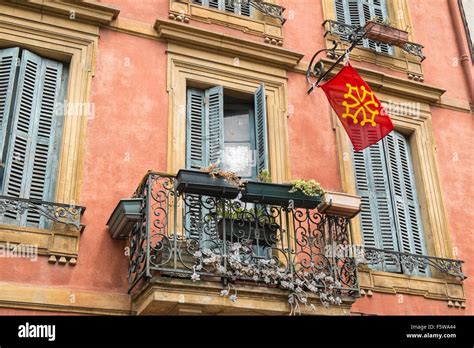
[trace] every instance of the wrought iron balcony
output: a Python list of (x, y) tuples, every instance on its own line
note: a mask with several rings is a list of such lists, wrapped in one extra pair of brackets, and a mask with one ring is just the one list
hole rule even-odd
[(467, 278), (462, 271), (462, 267), (463, 261), (451, 259), (428, 256), (374, 248), (364, 247), (364, 253), (365, 263), (369, 265), (378, 266), (382, 266), (387, 263), (391, 263), (400, 273), (411, 274), (421, 271), (427, 273), (429, 269), (429, 266), (445, 274), (456, 277), (462, 281)]
[[(339, 303), (345, 299), (352, 300), (359, 295), (355, 258), (328, 254), (325, 248), (334, 244), (350, 246), (349, 218), (322, 214), (310, 209), (292, 208), (285, 204), (269, 206), (257, 203), (245, 203), (238, 199), (232, 199), (210, 192), (205, 193), (212, 196), (179, 192), (176, 177), (149, 171), (135, 193), (140, 214), (129, 231), (130, 255), (129, 278), (131, 292), (140, 282), (153, 276), (162, 275), (186, 278), (196, 281), (202, 279), (222, 281), (226, 286), (235, 281), (242, 281), (259, 286), (271, 286), (289, 290), (289, 302), (294, 310), (301, 303), (307, 304), (309, 294), (317, 295), (325, 305)], [(114, 222), (121, 219), (113, 217)], [(130, 204), (131, 200), (123, 200)]]
[[(355, 39), (360, 40), (360, 44), (362, 44), (362, 40), (364, 36), (364, 28), (359, 26), (350, 25), (332, 20), (325, 20), (323, 23), (325, 30), (324, 38), (329, 35), (334, 35), (339, 37), (342, 41), (351, 42)], [(412, 55), (419, 57), (422, 62), (425, 58), (422, 51), (423, 46), (419, 44), (411, 42), (407, 42), (400, 46), (402, 50)]]
[(52, 222), (68, 226), (73, 226), (78, 230), (82, 231), (83, 227), (80, 222), (81, 217), (85, 210), (85, 207), (30, 199), (25, 199), (8, 196), (0, 196), (0, 223), (5, 224), (10, 224), (20, 226), (27, 226), (43, 228), (49, 228)]

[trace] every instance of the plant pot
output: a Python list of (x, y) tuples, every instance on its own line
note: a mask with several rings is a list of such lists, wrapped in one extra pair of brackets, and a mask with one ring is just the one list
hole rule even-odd
[(217, 177), (215, 178), (205, 172), (190, 170), (180, 170), (177, 175), (176, 180), (176, 188), (180, 193), (184, 193), (227, 198), (232, 199), (236, 198), (239, 192), (239, 187), (222, 178)]
[(325, 214), (346, 217), (351, 218), (355, 216), (360, 212), (361, 208), (361, 197), (337, 192), (326, 192), (323, 196), (321, 202), (318, 207), (318, 211)]
[[(255, 235), (257, 223), (255, 221), (247, 220), (240, 220), (236, 219), (232, 220), (228, 219), (221, 219), (218, 223), (217, 227), (218, 229), (220, 238), (224, 240), (224, 228), (225, 226), (226, 240), (232, 239), (235, 243), (238, 237), (246, 239), (254, 240), (253, 245), (257, 245), (255, 240), (258, 239), (258, 246), (273, 247), (272, 240), (276, 240), (277, 226), (275, 223), (267, 223), (262, 226), (258, 224), (259, 235)], [(233, 235), (230, 234), (232, 230)]]
[(140, 220), (142, 216), (141, 212), (142, 202), (142, 198), (133, 198), (129, 199), (121, 199), (115, 208), (109, 219), (107, 223), (112, 239), (126, 239), (132, 230), (136, 222)]
[(253, 181), (248, 181), (245, 185), (244, 190), (242, 193), (241, 201), (269, 205), (276, 205), (285, 207), (289, 206), (291, 201), (293, 201), (293, 207), (298, 208), (314, 209), (321, 201), (321, 196), (306, 196), (303, 192), (299, 191), (292, 193), (288, 192), (292, 189), (292, 185), (288, 184), (279, 184), (265, 183)]
[(408, 32), (397, 28), (391, 27), (387, 25), (382, 24), (370, 21), (365, 24), (364, 29), (365, 34), (366, 32), (366, 38), (379, 42), (397, 46), (402, 46), (408, 42)]

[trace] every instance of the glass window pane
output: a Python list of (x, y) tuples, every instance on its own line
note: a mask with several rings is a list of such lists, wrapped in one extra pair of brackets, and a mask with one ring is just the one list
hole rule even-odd
[(250, 141), (250, 134), (249, 115), (247, 114), (228, 115), (227, 111), (224, 120), (224, 142), (245, 142)]

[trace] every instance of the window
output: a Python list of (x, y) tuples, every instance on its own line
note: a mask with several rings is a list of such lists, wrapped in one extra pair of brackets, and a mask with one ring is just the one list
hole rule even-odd
[[(49, 201), (54, 201), (55, 185), (63, 119), (61, 107), (65, 92), (67, 69), (62, 63), (43, 58), (25, 49), (14, 48), (0, 50), (0, 193), (5, 196), (32, 200)], [(0, 223), (24, 226), (45, 227), (44, 217), (35, 211), (31, 210), (23, 214), (8, 210), (0, 216)]]
[[(403, 134), (392, 131), (386, 138), (361, 152), (353, 152), (354, 166), (357, 192), (362, 198), (362, 209), (360, 216), (363, 241), (365, 247), (369, 247), (409, 253), (420, 255), (426, 255), (426, 250), (420, 211), (415, 182), (408, 140)], [(391, 272), (402, 272), (399, 265), (392, 260), (387, 258), (383, 263), (383, 270)], [(427, 275), (427, 271), (423, 269), (415, 269), (415, 275)]]
[(226, 0), (192, 0), (193, 3), (204, 6), (214, 9), (223, 11), (239, 15), (250, 17), (251, 15), (251, 7), (249, 2), (243, 3), (242, 1)]
[(230, 96), (224, 97), (224, 88), (220, 86), (204, 90), (188, 88), (186, 165), (187, 169), (199, 169), (207, 166), (218, 161), (224, 170), (232, 170), (243, 178), (255, 179), (260, 171), (268, 169), (268, 160), (266, 118), (265, 88), (263, 85), (257, 89), (252, 102)]
[[(388, 19), (388, 14), (386, 4), (386, 0), (335, 0), (335, 9), (337, 21), (345, 24), (364, 27), (365, 23), (375, 17), (385, 20)], [(384, 44), (380, 44), (372, 40), (364, 39), (362, 44), (364, 48), (369, 48), (375, 51), (392, 55), (393, 53), (393, 49), (390, 45)]]
[[(187, 126), (186, 165), (188, 169), (200, 169), (216, 162), (225, 170), (234, 172), (243, 179), (255, 179), (260, 171), (268, 169), (268, 160), (266, 114), (265, 88), (262, 84), (253, 96), (239, 97), (225, 95), (223, 86), (214, 87), (204, 90), (200, 89), (188, 88), (187, 95)], [(199, 239), (211, 248), (216, 246), (211, 237), (220, 229), (221, 219), (209, 219), (209, 215), (213, 213), (214, 208), (208, 209), (209, 203), (205, 203), (207, 198), (188, 194), (185, 213), (187, 237)], [(252, 229), (256, 229), (257, 222), (246, 222), (234, 220), (232, 227), (230, 218), (226, 228), (227, 240), (235, 240), (237, 235), (236, 230), (247, 230), (248, 236), (252, 235)], [(258, 257), (266, 257), (271, 246), (264, 243), (263, 232), (259, 240), (255, 241), (256, 245), (252, 245), (254, 254)], [(199, 236), (199, 226), (203, 223), (208, 225), (203, 230), (203, 235)], [(247, 234), (240, 233), (238, 238), (244, 238)]]

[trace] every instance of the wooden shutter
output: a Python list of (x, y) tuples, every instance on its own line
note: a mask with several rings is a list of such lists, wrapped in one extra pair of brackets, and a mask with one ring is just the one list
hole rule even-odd
[(205, 146), (204, 138), (206, 134), (205, 130), (204, 95), (204, 91), (195, 89), (188, 89), (187, 96), (187, 135), (186, 158), (186, 167), (189, 169), (194, 169), (198, 170), (203, 167), (207, 167), (207, 156)]
[(196, 89), (188, 89), (187, 98), (187, 135), (186, 158), (186, 165), (188, 169), (199, 169), (219, 161), (222, 154), (224, 141), (223, 128), (223, 112), (224, 108), (223, 95), (223, 87), (220, 86), (211, 88), (205, 91)]
[(268, 162), (268, 153), (267, 130), (267, 123), (266, 116), (267, 118), (266, 105), (265, 86), (263, 83), (257, 90), (254, 96), (255, 110), (255, 125), (256, 145), (256, 149), (257, 155), (256, 157), (257, 175), (263, 170), (268, 170), (269, 167)]
[(10, 48), (6, 49), (0, 50), (0, 189), (3, 179), (4, 165), (5, 160), (4, 155), (5, 145), (7, 141), (7, 131), (9, 119), (13, 105), (14, 87), (15, 78), (17, 74), (17, 66), (19, 62), (19, 48)]
[[(366, 22), (376, 16), (382, 19), (388, 18), (388, 14), (386, 6), (385, 0), (335, 0), (335, 8), (336, 18), (338, 22), (344, 23), (357, 26), (364, 26)], [(376, 44), (373, 40), (363, 39), (363, 46), (374, 50), (378, 52), (384, 52), (382, 53), (392, 54), (392, 48), (386, 44)]]
[[(396, 224), (399, 234), (400, 247), (401, 251), (421, 255), (426, 255), (425, 243), (424, 238), (419, 204), (417, 195), (413, 169), (411, 160), (409, 144), (406, 137), (402, 134), (393, 130), (386, 138), (385, 144), (386, 158), (388, 168), (391, 181), (392, 198), (396, 220)], [(420, 269), (415, 272), (420, 275), (426, 274), (426, 270)]]
[[(388, 177), (384, 159), (383, 146), (381, 141), (360, 152), (353, 152), (354, 166), (356, 181), (357, 193), (362, 197), (362, 209), (360, 217), (364, 246), (369, 247), (398, 251), (398, 245), (394, 223), (393, 211), (390, 198), (390, 187), (388, 183)], [(375, 266), (374, 268), (395, 272), (400, 270), (393, 260), (387, 257), (382, 265)]]
[[(188, 89), (187, 100), (187, 135), (186, 158), (186, 165), (188, 169), (199, 169), (220, 161), (224, 144), (223, 125), (223, 114), (224, 108), (223, 87), (219, 86), (204, 90)], [(187, 200), (188, 204), (185, 209), (185, 220), (188, 237), (205, 240), (209, 239), (209, 235), (199, 236), (199, 227), (201, 223), (206, 223), (204, 220), (205, 215), (209, 214), (209, 210), (203, 208), (200, 202), (206, 198), (196, 195), (188, 195)], [(215, 230), (213, 222), (206, 221), (212, 226), (207, 226), (204, 230), (211, 232)]]
[(248, 3), (241, 3), (240, 8), (240, 15), (246, 16), (250, 18), (252, 9), (250, 3), (251, 2), (246, 2)]
[(206, 166), (220, 161), (222, 157), (224, 145), (224, 131), (223, 127), (224, 121), (223, 122), (224, 112), (224, 102), (223, 87), (219, 86), (208, 89), (205, 92), (205, 97), (206, 133), (205, 139), (207, 146), (207, 154), (208, 162)]
[[(55, 114), (57, 103), (61, 102), (61, 82), (63, 70), (62, 63), (42, 58), (24, 49), (22, 56), (15, 105), (13, 116), (9, 148), (6, 160), (6, 172), (3, 189), (4, 194), (9, 196), (48, 201), (52, 201), (54, 197), (54, 179), (57, 166), (57, 154), (59, 145), (60, 127), (60, 117)], [(35, 212), (30, 211), (19, 219), (21, 224), (38, 226), (42, 217)], [(17, 216), (9, 213), (4, 215), (18, 221)]]

